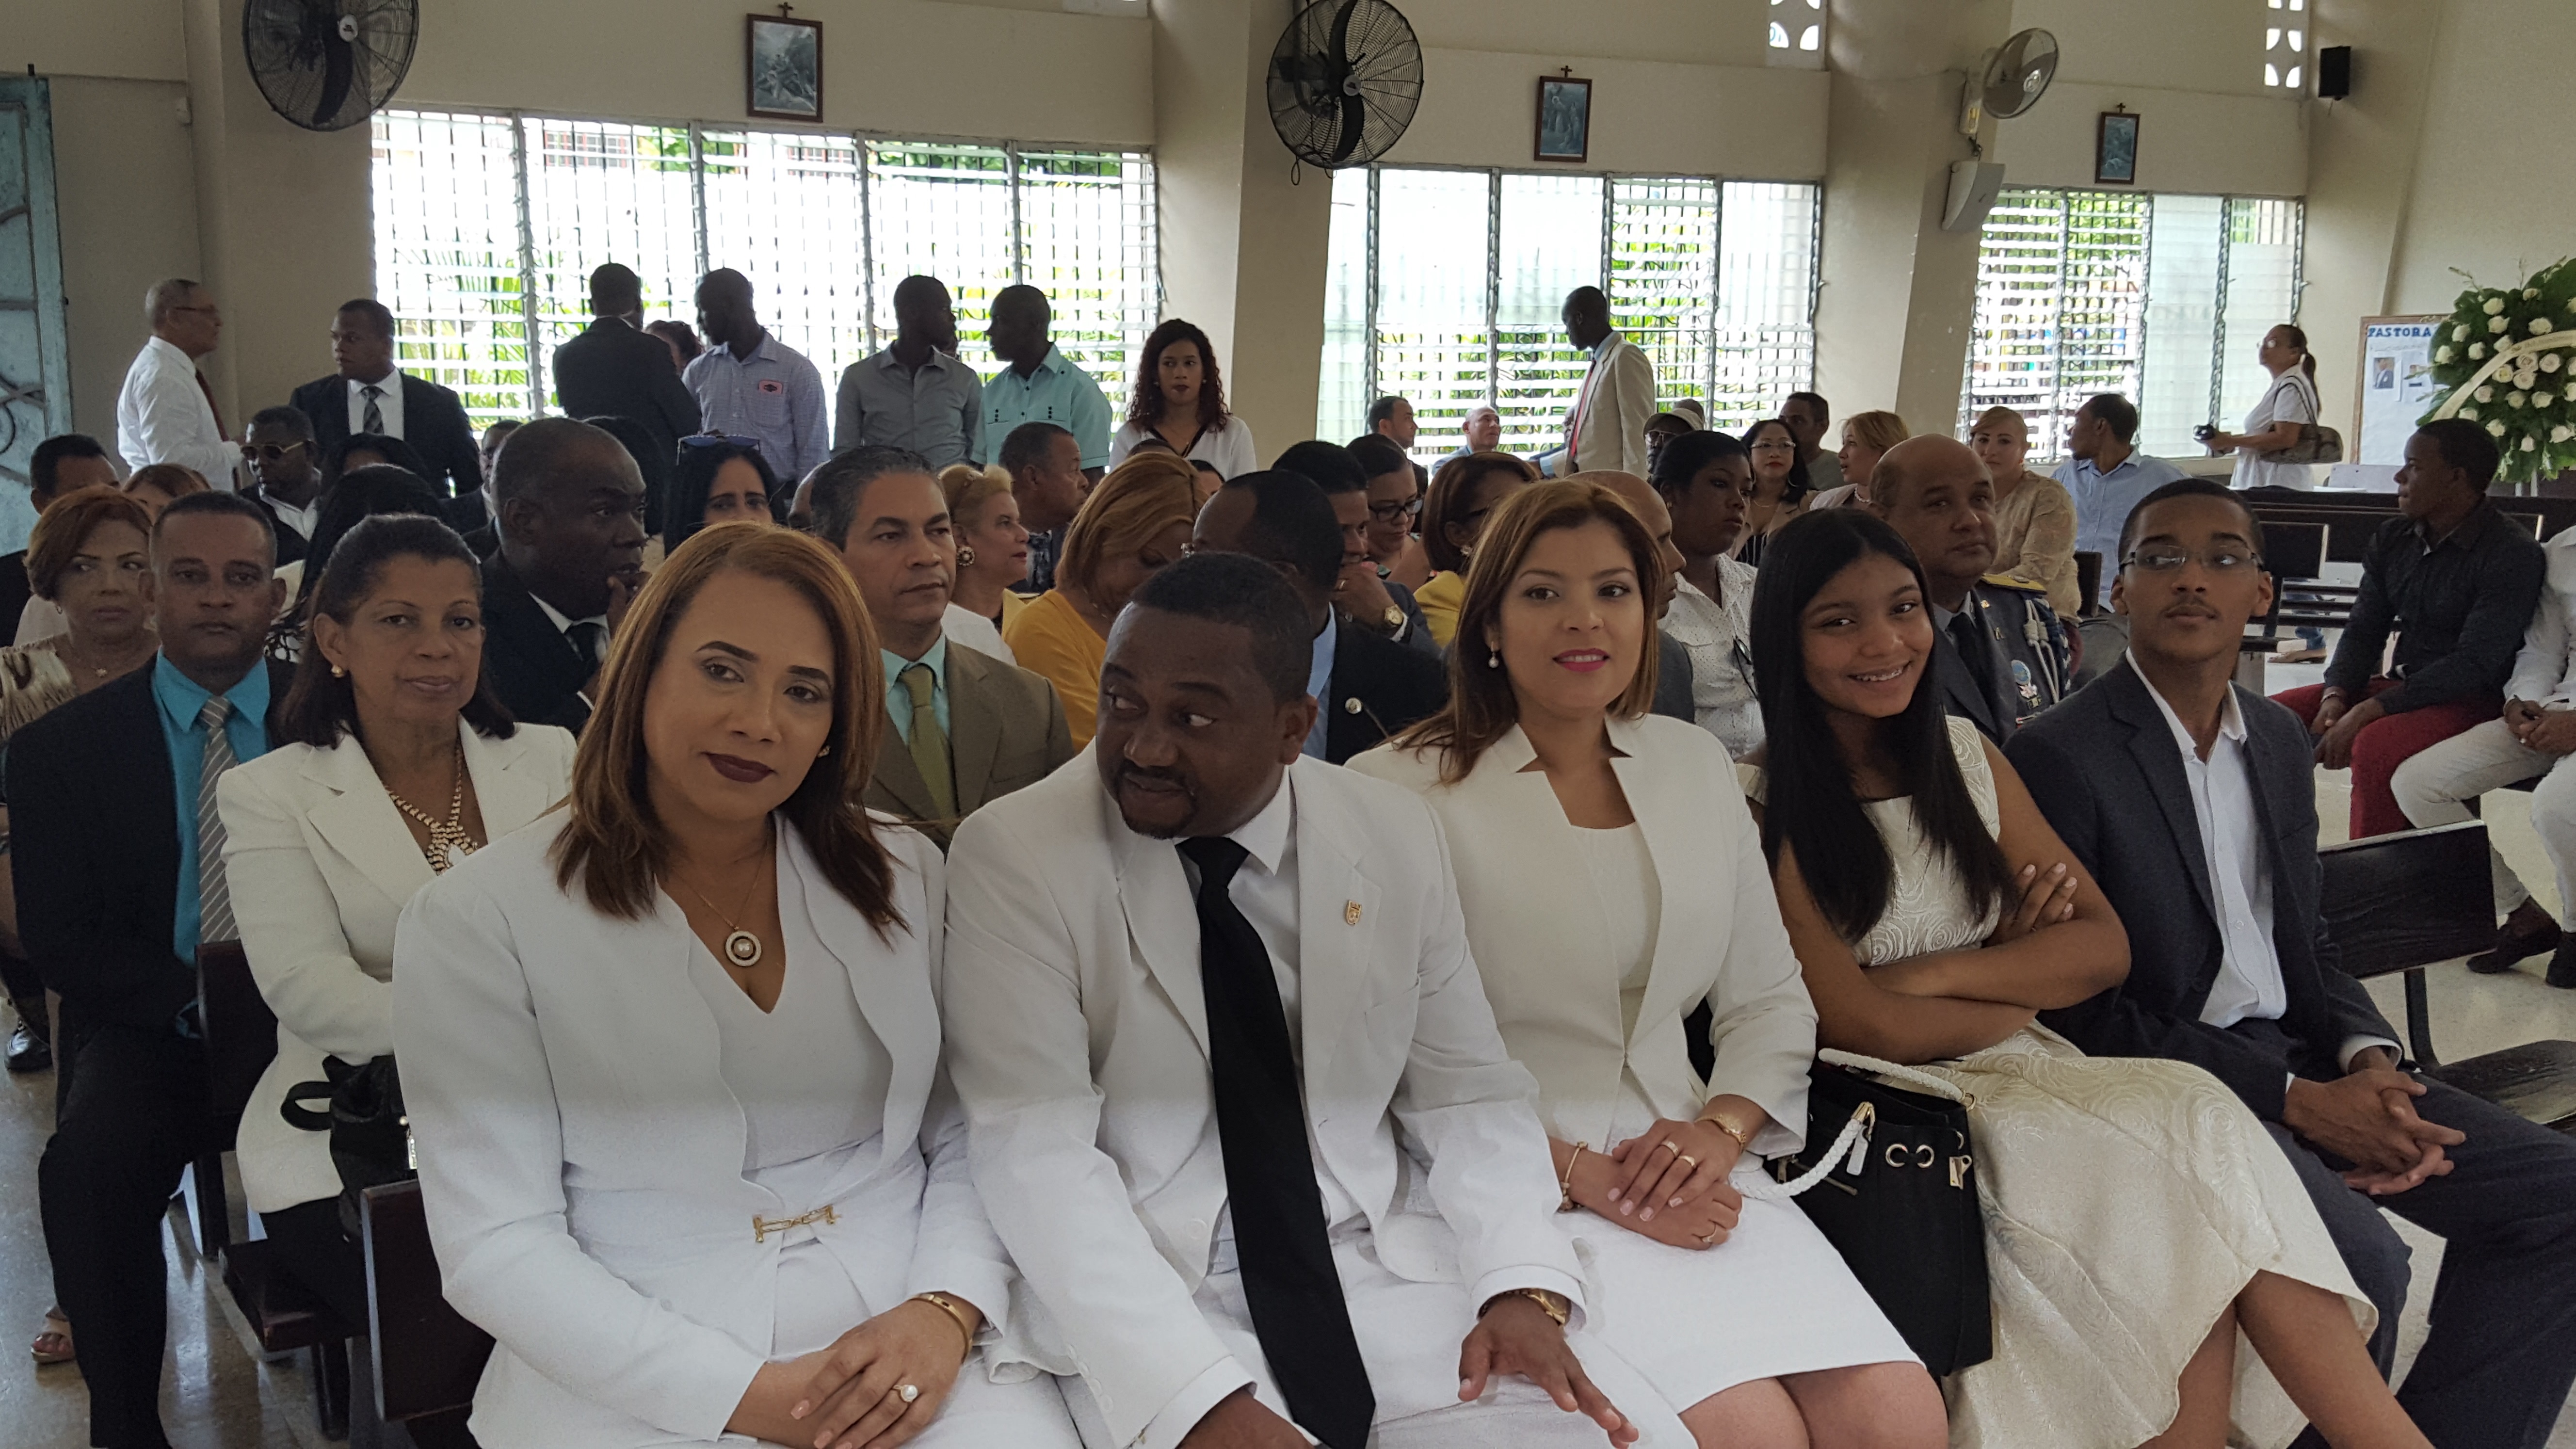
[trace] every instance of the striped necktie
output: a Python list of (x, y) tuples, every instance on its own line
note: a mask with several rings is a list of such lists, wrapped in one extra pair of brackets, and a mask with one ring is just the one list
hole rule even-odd
[(200, 894), (199, 944), (236, 940), (239, 935), (229, 898), (223, 859), (225, 830), (216, 805), (219, 776), (237, 762), (225, 727), (234, 707), (224, 695), (214, 695), (203, 705), (197, 721), (206, 728), (197, 805), (198, 883)]
[(361, 391), (364, 401), (362, 421), (362, 430), (369, 434), (382, 434), (384, 429), (383, 417), (379, 401), (383, 395), (383, 390), (379, 385), (370, 384), (362, 387)]
[(935, 676), (927, 663), (914, 662), (899, 672), (898, 679), (910, 694), (912, 705), (908, 743), (909, 752), (928, 789), (937, 817), (944, 820), (957, 815), (949, 742), (939, 725), (935, 709)]

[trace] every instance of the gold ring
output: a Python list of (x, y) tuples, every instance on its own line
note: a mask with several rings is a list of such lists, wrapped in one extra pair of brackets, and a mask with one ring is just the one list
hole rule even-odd
[(1699, 1165), (1697, 1159), (1689, 1154), (1677, 1152), (1677, 1160), (1695, 1169)]
[(913, 1403), (919, 1398), (921, 1391), (918, 1386), (909, 1383), (900, 1385), (894, 1390), (895, 1396), (908, 1405)]
[(1658, 1142), (1653, 1150), (1672, 1150), (1676, 1152), (1677, 1156), (1680, 1155), (1680, 1148), (1670, 1139), (1665, 1139)]

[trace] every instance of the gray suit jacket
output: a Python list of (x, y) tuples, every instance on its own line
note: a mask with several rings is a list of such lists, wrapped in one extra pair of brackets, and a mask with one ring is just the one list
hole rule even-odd
[(2090, 1054), (2171, 1058), (2201, 1066), (2224, 1081), (2265, 1120), (2279, 1121), (2289, 1074), (2339, 1076), (2338, 1048), (2352, 1035), (2399, 1039), (2357, 981), (2343, 972), (2322, 914), (2311, 745), (2304, 728), (2287, 709), (2237, 687), (2237, 701), (2247, 726), (2249, 772), (2274, 898), (2274, 941), (2289, 999), (2281, 1024), (2298, 1045), (2289, 1058), (2243, 1034), (2203, 1023), (2198, 1017), (2221, 970), (2222, 940), (2211, 878), (2179, 745), (2147, 685), (2133, 667), (2113, 666), (2104, 676), (2017, 731), (2004, 749), (2045, 815), (2102, 889), (2128, 931), (2132, 962), (2125, 982), (2075, 1007), (2042, 1013), (2042, 1021)]
[[(1039, 675), (974, 651), (950, 639), (947, 648), (947, 689), (951, 716), (950, 741), (958, 820), (999, 797), (1042, 779), (1075, 754), (1063, 708), (1051, 684)], [(865, 805), (915, 823), (945, 850), (956, 822), (940, 818), (904, 737), (888, 727), (864, 799)]]

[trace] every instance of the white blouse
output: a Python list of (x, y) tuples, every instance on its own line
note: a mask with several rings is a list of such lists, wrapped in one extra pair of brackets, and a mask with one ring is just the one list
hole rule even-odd
[[(1186, 455), (1189, 460), (1208, 462), (1226, 480), (1261, 469), (1249, 424), (1239, 416), (1229, 415), (1218, 425), (1203, 430)], [(1119, 466), (1152, 431), (1147, 425), (1131, 422), (1122, 426), (1112, 439), (1109, 467)]]
[[(2319, 409), (2313, 383), (2295, 367), (2276, 378), (2244, 421), (2244, 433), (2260, 433), (2278, 422), (2316, 423)], [(2311, 465), (2268, 462), (2255, 449), (2239, 449), (2232, 485), (2239, 488), (2267, 486), (2309, 490), (2317, 486)]]
[[(1623, 963), (1618, 980), (1623, 1032), (1633, 1036), (1652, 969), (1662, 909), (1660, 884), (1642, 826), (1634, 823), (1613, 829), (1576, 828), (1574, 833), (1594, 896), (1608, 925), (1601, 947), (1610, 963)], [(1659, 1117), (1632, 1064), (1625, 1064), (1606, 1142), (1618, 1142), (1641, 1133)]]

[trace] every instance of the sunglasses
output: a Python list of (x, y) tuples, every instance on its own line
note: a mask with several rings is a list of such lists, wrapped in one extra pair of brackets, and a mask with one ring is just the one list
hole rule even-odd
[(709, 449), (728, 446), (744, 449), (757, 453), (762, 451), (760, 440), (751, 436), (708, 433), (683, 437), (679, 440), (682, 446), (700, 449)]
[(252, 458), (265, 462), (279, 462), (296, 452), (301, 451), (311, 446), (309, 442), (299, 441), (291, 444), (261, 444), (249, 446), (245, 450)]

